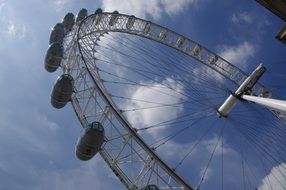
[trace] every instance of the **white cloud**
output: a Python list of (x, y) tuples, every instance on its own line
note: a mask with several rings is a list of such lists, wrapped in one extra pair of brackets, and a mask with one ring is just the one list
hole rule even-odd
[(269, 174), (262, 179), (262, 183), (259, 187), (258, 189), (261, 190), (268, 190), (271, 185), (271, 189), (278, 190), (284, 190), (286, 186), (286, 180), (284, 174), (285, 176), (285, 171), (286, 163), (283, 163), (279, 165), (272, 168)]
[(231, 18), (230, 18), (233, 23), (238, 24), (236, 23), (241, 23), (252, 24), (254, 20), (254, 18), (252, 14), (247, 12), (243, 12), (239, 13), (236, 13), (232, 14)]
[(1, 29), (0, 33), (1, 37), (0, 38), (2, 38), (6, 40), (5, 38), (10, 37), (10, 38), (21, 39), (25, 37), (27, 33), (27, 28), (22, 19), (14, 15), (16, 14), (14, 10), (11, 7), (11, 5), (9, 5), (3, 2), (1, 3), (0, 1), (0, 25), (1, 23), (0, 29)]
[[(52, 144), (54, 145), (54, 142), (47, 143), (49, 137), (55, 136), (58, 129), (59, 128), (57, 124), (53, 122), (48, 120), (47, 116), (43, 113), (42, 113), (37, 110), (26, 109), (26, 110), (19, 109), (11, 111), (6, 111), (0, 110), (1, 115), (1, 119), (0, 126), (8, 126), (8, 129), (4, 128), (0, 128), (0, 133), (7, 135), (5, 138), (9, 139), (9, 135), (13, 133), (13, 138), (17, 139), (17, 141), (10, 144), (11, 147), (16, 146), (19, 148), (25, 148), (25, 151), (29, 151), (36, 152), (47, 155), (51, 155), (57, 148), (53, 147)], [(12, 118), (14, 117), (13, 114), (17, 115), (17, 121), (13, 121)], [(27, 118), (31, 118), (28, 122)], [(44, 132), (46, 134), (43, 136)]]
[(165, 12), (170, 15), (178, 14), (178, 13), (183, 11), (186, 7), (187, 6), (191, 4), (193, 4), (197, 2), (197, 0), (181, 0), (177, 1), (171, 0), (161, 0), (161, 3), (164, 8)]
[(205, 167), (201, 169), (200, 174), (200, 178), (204, 177), (203, 178), (203, 182), (206, 182), (209, 178), (210, 180), (210, 178), (212, 174), (213, 173), (211, 168), (210, 167), (208, 168)]
[[(204, 141), (203, 143), (206, 147), (206, 148), (210, 154), (211, 153), (212, 153), (215, 148), (216, 144), (217, 144), (217, 145), (214, 155), (216, 156), (220, 156), (222, 153), (222, 151), (224, 155), (230, 155), (228, 156), (235, 155), (236, 155), (236, 151), (230, 148), (226, 143), (227, 142), (223, 142), (224, 144), (222, 147), (222, 143), (223, 139), (218, 137), (218, 136), (213, 137), (215, 138), (209, 139)], [(223, 148), (223, 152), (222, 150)]]
[(54, 5), (54, 9), (59, 12), (60, 12), (65, 8), (66, 8), (69, 3), (71, 3), (71, 0), (55, 0), (52, 2)]
[(3, 11), (4, 6), (5, 8), (5, 3), (6, 2), (2, 1), (0, 3), (0, 11)]
[(178, 1), (168, 0), (125, 0), (124, 3), (122, 1), (118, 0), (101, 0), (102, 2), (102, 7), (104, 11), (113, 11), (118, 10), (118, 11), (126, 14), (130, 14), (134, 15), (138, 17), (145, 18), (149, 16), (156, 20), (160, 19), (163, 13), (167, 13), (169, 15), (173, 15), (183, 11), (186, 7), (195, 2), (197, 1), (195, 0), (182, 0)]
[(17, 29), (15, 25), (14, 24), (10, 24), (8, 27), (8, 33), (10, 33), (12, 35), (16, 35)]
[(151, 16), (156, 19), (160, 18), (162, 11), (160, 8), (159, 1), (149, 0), (141, 0), (137, 1), (131, 0), (125, 0), (123, 4), (122, 1), (118, 0), (102, 0), (102, 7), (104, 11), (109, 11), (111, 12), (117, 10), (122, 13), (136, 15), (137, 17), (141, 17), (145, 18), (148, 16), (146, 15)]
[(238, 65), (241, 67), (246, 67), (246, 62), (247, 64), (248, 59), (254, 56), (256, 51), (255, 50), (255, 46), (249, 42), (248, 41), (244, 41), (244, 42), (235, 46), (224, 46), (219, 54), (221, 55), (221, 57), (225, 59), (231, 63)]
[[(124, 77), (126, 71), (124, 68), (120, 67), (116, 67), (110, 63), (113, 60), (117, 60), (114, 62), (119, 63), (121, 63), (126, 60), (122, 60), (122, 56), (115, 51), (112, 50), (116, 49), (121, 50), (125, 48), (122, 44), (117, 42), (123, 36), (117, 33), (113, 33), (111, 38), (110, 36), (106, 38), (104, 36), (100, 38), (101, 39), (96, 42), (100, 45), (97, 46), (97, 51), (96, 58), (100, 60), (105, 60), (104, 64), (101, 64), (101, 69), (105, 70), (107, 71), (111, 69), (114, 70), (114, 71), (117, 76)], [(136, 38), (132, 38), (132, 40), (136, 41), (137, 40)], [(129, 64), (127, 61), (126, 64)], [(112, 49), (109, 48), (112, 47)]]
[(70, 0), (55, 0), (54, 3), (56, 6), (60, 6), (61, 7), (66, 5), (69, 1)]
[(42, 190), (51, 189), (57, 190), (64, 189), (74, 190), (79, 189), (91, 190), (92, 189), (114, 189), (115, 185), (117, 189), (123, 189), (123, 185), (119, 184), (119, 180), (113, 178), (116, 178), (114, 174), (110, 175), (111, 171), (100, 157), (101, 156), (97, 155), (91, 160), (87, 162), (78, 161), (75, 165), (77, 166), (64, 170), (66, 171), (60, 171), (54, 170), (56, 171), (47, 172), (40, 176), (39, 179), (40, 183), (38, 188)]
[(7, 27), (7, 31), (10, 37), (15, 37), (21, 39), (25, 37), (27, 30), (25, 25), (24, 24), (20, 24), (16, 25), (15, 23), (11, 22)]
[[(133, 88), (129, 90), (131, 94), (132, 92), (131, 98), (134, 99), (156, 102), (163, 104), (176, 104), (180, 102), (182, 95), (174, 92), (174, 91), (182, 93), (184, 89), (173, 80), (169, 78), (167, 78), (160, 83), (141, 83), (150, 87), (147, 88), (142, 86), (135, 89)], [(165, 121), (175, 119), (178, 115), (183, 109), (182, 105), (175, 107), (171, 106), (159, 108), (151, 109), (144, 109), (139, 111), (133, 112), (127, 112), (127, 116), (130, 122), (135, 126), (139, 128), (148, 126)], [(129, 109), (150, 107), (155, 105), (154, 104), (148, 103), (141, 101), (130, 101), (126, 103), (126, 104), (124, 109), (129, 110)], [(149, 130), (150, 134), (154, 137), (158, 137), (164, 128), (165, 127), (159, 127), (161, 128), (156, 128)], [(166, 86), (171, 87), (166, 89)]]
[[(165, 144), (161, 146), (157, 149), (157, 153), (159, 153), (159, 155), (163, 155), (165, 160), (168, 158), (172, 160), (173, 160), (172, 166), (173, 165), (178, 164), (178, 163), (186, 154), (186, 150), (189, 150), (194, 144), (194, 142), (190, 142), (183, 144), (178, 143), (174, 141), (170, 140)], [(194, 155), (196, 155), (199, 150), (198, 149), (194, 149), (192, 153)]]

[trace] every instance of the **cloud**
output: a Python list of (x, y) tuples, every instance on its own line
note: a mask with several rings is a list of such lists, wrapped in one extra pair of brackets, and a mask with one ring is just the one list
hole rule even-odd
[(4, 2), (3, 2), (1, 3), (0, 4), (0, 21), (1, 25), (0, 27), (1, 31), (0, 33), (1, 37), (0, 38), (3, 38), (3, 40), (7, 40), (4, 38), (11, 37), (9, 38), (21, 39), (25, 37), (27, 33), (27, 28), (22, 19), (14, 15), (16, 14), (12, 8), (11, 5), (9, 5)]
[[(7, 152), (13, 151), (17, 149), (22, 148), (26, 151), (31, 151), (36, 152), (47, 155), (50, 155), (55, 149), (51, 146), (54, 142), (47, 143), (48, 139), (56, 135), (59, 127), (56, 123), (49, 120), (45, 114), (40, 112), (36, 109), (32, 108), (33, 109), (20, 109), (16, 110), (12, 108), (9, 110), (0, 110), (1, 116), (0, 127), (1, 125), (0, 132), (6, 136), (2, 137), (1, 141), (9, 140), (10, 137), (18, 140), (10, 143), (11, 149), (8, 150), (6, 149)], [(17, 121), (12, 119), (17, 115)], [(42, 136), (44, 132), (46, 135)], [(27, 118), (32, 118), (28, 120)]]
[(4, 1), (1, 1), (0, 4), (0, 11), (3, 11), (3, 9), (5, 6), (6, 5)]
[(236, 23), (234, 24), (238, 24), (239, 22), (239, 24), (243, 23), (248, 24), (252, 24), (254, 22), (254, 18), (252, 14), (248, 12), (243, 12), (239, 13), (235, 13), (231, 15), (233, 16), (230, 17), (231, 22)]
[[(247, 9), (250, 11), (243, 11), (239, 12), (235, 11), (231, 13), (228, 17), (228, 21), (227, 25), (228, 37), (224, 36), (224, 40), (227, 40), (227, 42), (232, 41), (236, 42), (238, 47), (239, 45), (244, 46), (247, 51), (247, 45), (250, 45), (250, 47), (254, 47), (253, 43), (254, 45), (255, 43), (255, 53), (259, 53), (259, 51), (262, 47), (263, 42), (265, 42), (265, 34), (269, 28), (270, 26), (274, 24), (271, 22), (266, 14), (263, 14), (259, 11), (254, 10), (256, 9)], [(253, 52), (249, 47), (251, 53)], [(246, 51), (246, 54), (250, 53), (248, 52)], [(226, 47), (225, 49), (229, 48), (230, 47)]]
[[(122, 44), (117, 42), (123, 37), (125, 37), (118, 33), (114, 33), (111, 35), (105, 34), (97, 41), (98, 45), (96, 50), (97, 52), (95, 55), (96, 58), (100, 60), (104, 60), (106, 61), (100, 64), (101, 68), (102, 69), (106, 71), (113, 70), (116, 75), (121, 77), (125, 77), (123, 76), (126, 75), (126, 71), (124, 68), (120, 67), (115, 67), (115, 66), (111, 64), (111, 62), (120, 63), (124, 62), (125, 61), (119, 53), (113, 50), (121, 50), (125, 48)], [(132, 40), (136, 41), (137, 39), (133, 37), (129, 36)], [(126, 64), (131, 65), (127, 61)], [(107, 36), (109, 37), (105, 37), (105, 35)], [(117, 60), (115, 61), (112, 60)]]
[(58, 6), (62, 7), (66, 5), (69, 1), (70, 0), (55, 0), (54, 3), (57, 7)]
[(203, 178), (204, 183), (205, 182), (209, 179), (211, 178), (209, 177), (211, 177), (213, 172), (211, 168), (207, 168), (205, 167), (201, 169), (200, 174), (200, 178)]
[[(142, 86), (135, 88), (129, 89), (130, 93), (132, 93), (131, 98), (133, 99), (149, 101), (156, 102), (163, 104), (176, 104), (180, 102), (182, 95), (174, 92), (174, 91), (178, 92), (183, 93), (184, 89), (172, 79), (167, 78), (160, 83), (155, 82), (153, 83), (140, 83), (143, 85), (148, 85), (148, 87)], [(144, 109), (139, 111), (133, 112), (127, 112), (127, 117), (131, 123), (135, 126), (139, 128), (148, 126), (165, 121), (174, 119), (183, 111), (183, 107), (184, 106), (180, 105), (176, 107), (170, 106), (151, 109)], [(142, 101), (129, 101), (125, 103), (124, 109), (129, 110), (129, 109), (150, 107), (155, 106), (154, 104)], [(162, 130), (167, 126), (163, 126), (159, 128), (155, 128), (148, 131), (155, 138), (161, 136)], [(174, 95), (174, 97), (169, 95)]]
[(104, 11), (108, 11), (111, 12), (117, 10), (122, 13), (135, 15), (138, 17), (146, 18), (148, 16), (146, 15), (153, 17), (151, 18), (159, 19), (161, 14), (162, 14), (162, 10), (160, 8), (159, 1), (147, 0), (146, 1), (142, 0), (136, 1), (132, 0), (128, 0), (124, 1), (126, 3), (122, 3), (122, 1), (116, 0), (102, 0), (102, 7)]
[(73, 190), (82, 189), (88, 190), (97, 189), (114, 189), (115, 186), (117, 190), (118, 189), (124, 189), (122, 184), (120, 184), (119, 180), (115, 179), (115, 174), (110, 175), (110, 170), (107, 166), (102, 159), (100, 159), (99, 155), (95, 155), (97, 156), (91, 160), (87, 162), (78, 162), (75, 167), (70, 168), (63, 171), (59, 171), (55, 170), (55, 171), (48, 172), (41, 176), (39, 179), (41, 185), (37, 189), (45, 190), (52, 189), (56, 190), (65, 189)]
[[(55, 11), (60, 12), (62, 12), (68, 8), (70, 8), (70, 6), (74, 3), (73, 1), (75, 0), (55, 0), (51, 2)], [(62, 16), (64, 16), (63, 14)]]
[(157, 0), (159, 1), (151, 0), (125, 0), (123, 4), (122, 1), (118, 0), (102, 0), (102, 7), (104, 11), (113, 11), (117, 10), (120, 12), (127, 14), (135, 15), (135, 16), (143, 18), (150, 17), (156, 20), (160, 19), (164, 13), (168, 14), (169, 15), (174, 15), (179, 13), (183, 11), (186, 7), (195, 2), (197, 1), (195, 0), (182, 0), (178, 1), (166, 0)]
[(218, 137), (219, 136), (215, 136), (214, 138), (206, 140), (203, 142), (202, 143), (206, 146), (206, 150), (207, 149), (209, 153), (212, 153), (215, 148), (215, 147), (217, 143), (216, 151), (215, 149), (214, 155), (217, 156), (221, 156), (222, 152), (222, 148), (223, 150), (223, 154), (226, 155), (230, 155), (228, 156), (235, 155), (236, 155), (237, 152), (231, 148), (227, 146), (226, 142), (223, 142), (224, 143), (224, 147), (222, 147), (222, 144), (223, 139)]
[(256, 52), (255, 47), (254, 45), (247, 41), (242, 42), (242, 43), (235, 46), (223, 46), (222, 50), (219, 53), (220, 56), (225, 59), (231, 63), (244, 67), (246, 67), (247, 62), (249, 59), (250, 58), (254, 56)]
[(161, 0), (161, 3), (164, 8), (165, 12), (169, 15), (173, 15), (177, 14), (181, 12), (189, 5), (197, 3), (197, 0), (182, 0), (178, 1), (170, 0)]
[[(46, 114), (47, 108), (44, 110), (38, 109), (35, 103), (28, 106), (24, 103), (19, 103), (16, 108), (11, 102), (9, 107), (4, 104), (6, 110), (0, 109), (0, 131), (1, 137), (0, 142), (0, 146), (2, 154), (0, 161), (0, 176), (2, 180), (0, 185), (0, 189), (37, 189), (41, 190), (52, 189), (57, 190), (67, 188), (71, 190), (75, 190), (80, 188), (87, 189), (114, 189), (115, 186), (119, 189), (124, 189), (118, 180), (114, 180), (115, 176), (100, 157), (99, 155), (87, 162), (80, 161), (75, 157), (74, 148), (80, 126), (75, 126), (80, 125), (75, 116), (70, 115), (66, 118), (61, 111), (53, 110), (56, 115), (60, 115), (60, 123), (55, 122), (52, 113)], [(69, 125), (65, 118), (72, 123), (76, 123), (76, 125)], [(45, 104), (50, 107), (49, 102)], [(36, 101), (40, 102), (40, 98)], [(71, 111), (71, 107), (67, 108)], [(26, 96), (24, 91), (23, 96)]]
[(272, 168), (269, 174), (262, 179), (262, 183), (259, 187), (258, 189), (261, 190), (268, 190), (271, 185), (271, 189), (280, 190), (284, 190), (286, 186), (285, 170), (286, 164), (286, 163), (283, 163), (279, 165)]
[(16, 25), (16, 24), (11, 22), (7, 27), (7, 31), (9, 35), (9, 36), (14, 37), (21, 39), (25, 37), (27, 30), (25, 25), (24, 24), (20, 24)]

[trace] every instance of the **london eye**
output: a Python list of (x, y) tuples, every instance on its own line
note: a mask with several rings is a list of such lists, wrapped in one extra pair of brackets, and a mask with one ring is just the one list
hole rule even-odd
[[(58, 78), (51, 95), (51, 103), (56, 108), (62, 108), (70, 101), (83, 129), (76, 146), (76, 155), (81, 160), (88, 160), (98, 153), (127, 189), (152, 190), (173, 189), (177, 190), (210, 189), (257, 189), (262, 178), (266, 175), (266, 189), (275, 189), (271, 182), (270, 178), (277, 182), (280, 188), (286, 189), (282, 181), (286, 179), (285, 147), (286, 139), (286, 103), (259, 81), (267, 74), (268, 70), (260, 63), (252, 73), (247, 73), (227, 61), (222, 57), (198, 43), (167, 28), (146, 20), (116, 12), (103, 12), (100, 8), (88, 16), (87, 9), (82, 9), (76, 17), (69, 12), (60, 23), (56, 24), (51, 33), (50, 44), (45, 61), (45, 68), (49, 73), (61, 68), (64, 73)], [(275, 166), (277, 172), (268, 176), (266, 172)]]

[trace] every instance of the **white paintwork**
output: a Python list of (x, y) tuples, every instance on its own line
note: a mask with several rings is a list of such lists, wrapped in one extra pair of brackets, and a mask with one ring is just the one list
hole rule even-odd
[(237, 103), (238, 99), (237, 97), (240, 97), (242, 94), (243, 93), (251, 88), (257, 81), (263, 73), (264, 73), (265, 69), (261, 63), (251, 74), (251, 75), (246, 78), (245, 80), (239, 87), (234, 94), (231, 94), (222, 105), (218, 110), (219, 115), (223, 117), (227, 117), (229, 113)]
[(279, 100), (275, 99), (267, 98), (260, 97), (247, 95), (243, 95), (242, 98), (243, 99), (249, 101), (254, 102), (261, 105), (272, 108), (278, 110), (286, 112), (286, 101), (284, 100)]
[(218, 110), (220, 116), (225, 117), (227, 117), (229, 113), (236, 104), (238, 100), (232, 93), (226, 100), (223, 104)]

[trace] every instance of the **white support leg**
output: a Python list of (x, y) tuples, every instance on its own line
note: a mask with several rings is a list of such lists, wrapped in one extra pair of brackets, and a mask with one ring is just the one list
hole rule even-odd
[(241, 98), (248, 101), (254, 102), (261, 105), (277, 110), (286, 112), (286, 101), (284, 100), (280, 100), (268, 98), (259, 97), (247, 95), (242, 95), (242, 97)]

